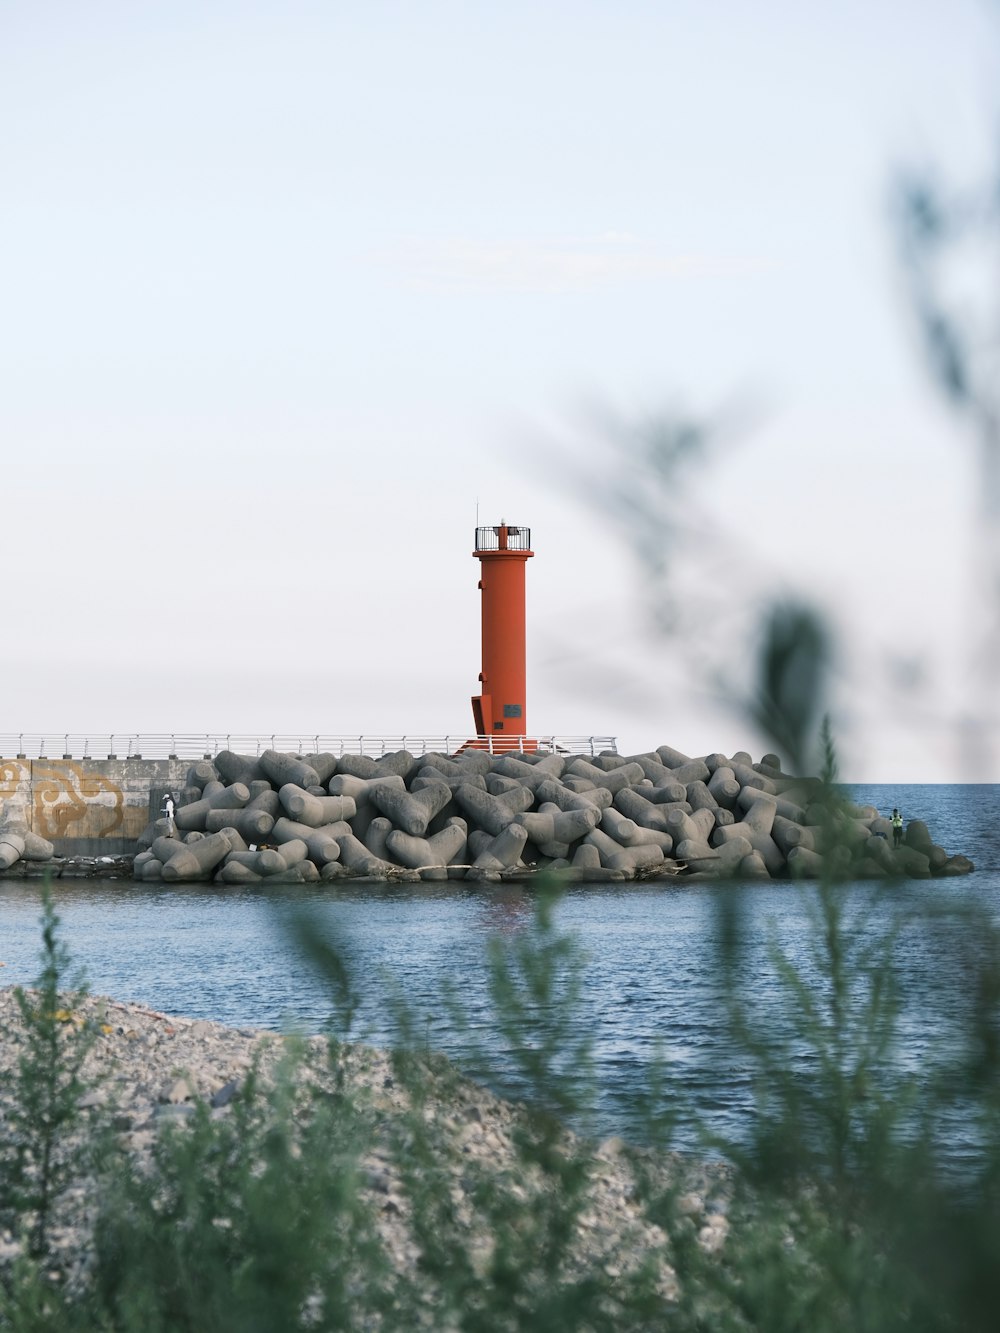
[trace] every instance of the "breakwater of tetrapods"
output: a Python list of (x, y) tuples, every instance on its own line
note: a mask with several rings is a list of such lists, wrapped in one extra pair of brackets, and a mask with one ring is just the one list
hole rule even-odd
[(196, 763), (130, 760), (128, 772), (83, 774), (79, 804), (107, 815), (106, 837), (91, 836), (89, 848), (45, 835), (47, 789), (31, 779), (0, 787), (0, 874), (62, 873), (68, 854), (123, 857), (133, 876), (144, 881), (185, 882), (211, 880), (226, 884), (334, 881), (348, 877), (391, 881), (463, 878), (489, 883), (559, 870), (568, 879), (609, 881), (693, 875), (747, 879), (814, 878), (826, 873), (858, 878), (951, 876), (970, 872), (973, 863), (938, 843), (923, 821), (911, 820), (897, 833), (883, 811), (841, 800), (832, 806), (819, 780), (786, 774), (773, 753), (754, 761), (748, 752), (691, 756), (665, 745), (629, 757), (609, 752), (588, 757), (541, 751), (495, 754), (471, 744), (455, 753), (293, 754), (272, 750), (251, 757), (228, 750)]

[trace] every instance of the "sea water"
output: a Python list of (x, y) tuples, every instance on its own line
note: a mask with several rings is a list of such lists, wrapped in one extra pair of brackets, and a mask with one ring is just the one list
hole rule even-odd
[[(143, 1003), (155, 1009), (245, 1027), (323, 1029), (340, 1013), (327, 983), (306, 959), (293, 931), (301, 909), (309, 911), (310, 929), (328, 936), (346, 960), (357, 1004), (351, 1035), (380, 1045), (393, 1041), (398, 1007), (404, 1004), (415, 1039), (454, 1058), (505, 1092), (522, 1090), (510, 1052), (499, 1034), (488, 985), (490, 941), (517, 943), (533, 920), (536, 896), (532, 887), (449, 884), (224, 888), (96, 880), (57, 882), (52, 889), (63, 935), (92, 992)], [(807, 977), (815, 972), (816, 892), (808, 886), (779, 881), (746, 885), (677, 880), (662, 883), (571, 886), (555, 908), (555, 927), (575, 940), (583, 960), (583, 985), (570, 1037), (592, 1040), (598, 1093), (591, 1129), (598, 1134), (639, 1132), (638, 1100), (655, 1064), (665, 1073), (667, 1099), (679, 1117), (682, 1139), (698, 1120), (723, 1133), (740, 1134), (752, 1111), (751, 1068), (728, 1038), (721, 961), (732, 907), (738, 908), (740, 981), (758, 1023), (788, 1023), (771, 956), (777, 947)], [(977, 870), (964, 878), (845, 885), (841, 896), (852, 939), (873, 940), (891, 929), (901, 992), (899, 1062), (916, 1070), (947, 1059), (967, 1036), (970, 1022), (969, 965), (981, 945), (983, 915), (1000, 925), (1000, 786), (917, 786), (851, 787), (855, 801), (923, 820), (946, 850), (971, 856)], [(37, 881), (0, 880), (0, 984), (30, 983), (38, 971), (40, 886)]]

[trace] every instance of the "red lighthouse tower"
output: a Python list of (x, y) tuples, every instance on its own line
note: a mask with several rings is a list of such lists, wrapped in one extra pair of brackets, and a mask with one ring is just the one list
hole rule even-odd
[(513, 739), (512, 745), (501, 744), (495, 748), (519, 748), (521, 738), (526, 736), (526, 682), (525, 573), (526, 561), (534, 555), (530, 547), (530, 528), (511, 526), (502, 519), (499, 526), (476, 527), (476, 548), (472, 555), (481, 561), (482, 621), (482, 650), (481, 693), (471, 699), (477, 735)]

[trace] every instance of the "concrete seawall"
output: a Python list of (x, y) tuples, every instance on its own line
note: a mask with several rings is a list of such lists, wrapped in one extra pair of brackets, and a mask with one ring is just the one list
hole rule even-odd
[(137, 758), (99, 760), (0, 759), (0, 822), (7, 826), (23, 828), (51, 842), (57, 856), (117, 856), (134, 852), (137, 838), (160, 810), (167, 791), (180, 791), (190, 766), (190, 760), (145, 760)]

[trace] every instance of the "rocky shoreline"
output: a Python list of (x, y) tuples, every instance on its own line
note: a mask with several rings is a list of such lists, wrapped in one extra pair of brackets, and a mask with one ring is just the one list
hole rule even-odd
[[(87, 1026), (96, 1036), (82, 1071), (88, 1090), (81, 1100), (76, 1146), (101, 1125), (110, 1126), (118, 1152), (140, 1171), (148, 1171), (157, 1141), (166, 1129), (190, 1122), (200, 1106), (213, 1121), (230, 1115), (254, 1067), (264, 1088), (273, 1083), (287, 1043), (280, 1034), (164, 1014), (134, 1003), (87, 996), (66, 1019), (67, 1025)], [(420, 1253), (408, 1224), (408, 1201), (392, 1130), (413, 1109), (409, 1094), (395, 1076), (387, 1053), (358, 1045), (340, 1047), (336, 1075), (363, 1107), (374, 1133), (363, 1161), (363, 1197), (375, 1214), (379, 1236), (395, 1268), (414, 1270)], [(521, 1187), (515, 1142), (526, 1112), (474, 1083), (448, 1076), (435, 1085), (420, 1110), (453, 1147), (445, 1167), (451, 1174), (454, 1205), (468, 1215), (470, 1252), (487, 1255), (491, 1241), (477, 1228), (471, 1181), (484, 1171), (515, 1194)], [(577, 1221), (572, 1254), (581, 1271), (598, 1264), (607, 1274), (625, 1272), (649, 1257), (662, 1264), (662, 1290), (669, 1295), (673, 1278), (664, 1254), (666, 1237), (636, 1202), (633, 1170), (620, 1139), (588, 1146), (565, 1130), (565, 1146), (590, 1158), (588, 1198)], [(58, 1209), (48, 1263), (70, 1290), (84, 1289), (93, 1258), (91, 1240), (97, 1193), (95, 1179), (74, 1179)], [(728, 1176), (720, 1164), (697, 1167), (679, 1208), (698, 1228), (703, 1247), (718, 1248), (726, 1233), (725, 1202)], [(24, 1028), (12, 987), (0, 990), (0, 1138), (11, 1103), (14, 1071), (24, 1040)], [(324, 1038), (302, 1039), (297, 1078), (328, 1084), (333, 1077)], [(0, 1273), (22, 1254), (22, 1240), (9, 1231), (0, 1231)], [(680, 1171), (680, 1158), (660, 1163), (664, 1172)]]

